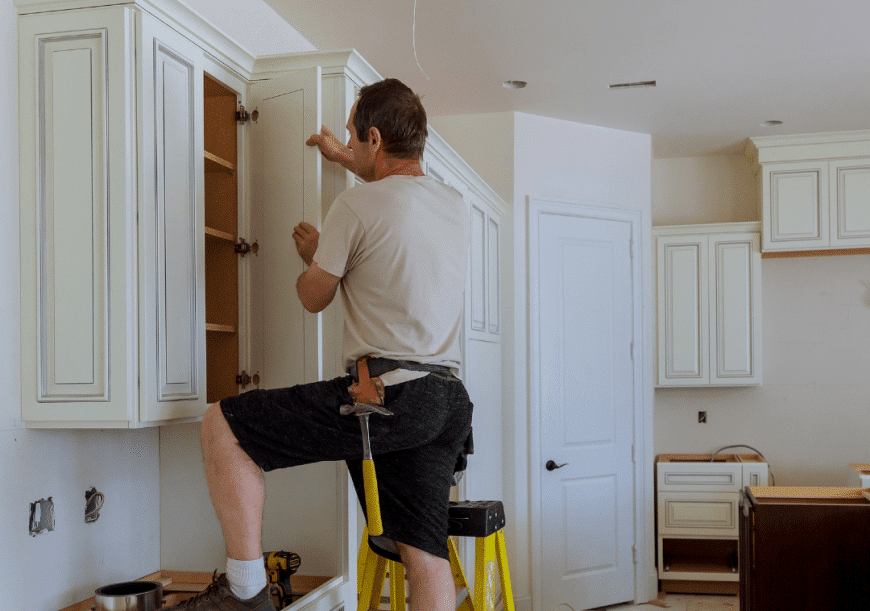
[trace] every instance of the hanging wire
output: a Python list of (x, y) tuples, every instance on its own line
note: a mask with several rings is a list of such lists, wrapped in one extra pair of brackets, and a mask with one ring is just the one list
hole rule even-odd
[(427, 79), (431, 80), (427, 73), (423, 70), (417, 57), (416, 44), (416, 12), (417, 0), (414, 0), (413, 16), (412, 31), (412, 42), (415, 60), (420, 70), (424, 75)]

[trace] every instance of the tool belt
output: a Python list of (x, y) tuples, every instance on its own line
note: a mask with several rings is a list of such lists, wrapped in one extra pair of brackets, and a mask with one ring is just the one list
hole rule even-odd
[(410, 361), (363, 356), (350, 366), (348, 371), (355, 381), (350, 388), (350, 393), (355, 403), (368, 403), (376, 405), (383, 405), (384, 395), (384, 383), (378, 376), (397, 369), (435, 373), (445, 376), (454, 377), (449, 367), (431, 364), (426, 364)]
[(386, 358), (365, 356), (360, 358), (357, 362), (350, 365), (348, 369), (348, 374), (352, 375), (354, 379), (358, 379), (358, 363), (363, 359), (367, 359), (367, 365), (370, 376), (375, 377), (396, 369), (403, 369), (413, 371), (423, 371), (435, 373), (452, 377), (452, 373), (449, 367), (440, 365), (418, 363), (413, 361), (388, 359)]

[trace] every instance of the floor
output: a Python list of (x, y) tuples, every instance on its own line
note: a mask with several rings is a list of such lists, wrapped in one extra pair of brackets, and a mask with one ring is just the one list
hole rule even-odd
[(677, 594), (662, 595), (654, 604), (630, 605), (619, 605), (606, 607), (602, 610), (611, 611), (619, 611), (638, 610), (651, 611), (657, 609), (666, 608), (675, 611), (739, 611), (739, 601), (737, 596), (717, 595)]

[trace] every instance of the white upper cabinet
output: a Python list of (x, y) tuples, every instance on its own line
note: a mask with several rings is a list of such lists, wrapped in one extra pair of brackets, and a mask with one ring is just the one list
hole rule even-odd
[(760, 247), (757, 223), (654, 227), (657, 269), (658, 386), (702, 386), (757, 385), (761, 383), (761, 324)]
[(762, 247), (765, 252), (863, 248), (870, 246), (870, 131), (800, 136), (753, 138), (747, 152), (754, 160), (758, 177), (763, 233)]
[(20, 49), (22, 336), (22, 419), (30, 426), (124, 426), (200, 415), (205, 402), (204, 303), (200, 294), (203, 240), (201, 235), (202, 147), (202, 51), (159, 21), (129, 6), (20, 16)]

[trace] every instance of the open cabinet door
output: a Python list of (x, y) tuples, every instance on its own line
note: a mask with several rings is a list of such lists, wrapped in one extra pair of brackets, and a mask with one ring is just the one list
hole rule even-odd
[[(297, 253), (292, 235), (295, 226), (303, 220), (321, 229), (321, 155), (318, 148), (304, 145), (309, 136), (321, 130), (321, 71), (318, 67), (297, 71), (251, 85), (246, 101), (249, 112), (257, 111), (257, 120), (247, 122), (249, 153), (249, 206), (253, 240), (260, 248), (250, 259), (251, 367), (260, 377), (259, 387), (266, 389), (284, 387), (321, 380), (323, 358), (322, 315), (305, 312), (298, 298), (294, 284), (306, 267)], [(267, 500), (264, 510), (263, 543), (266, 550), (291, 550), (301, 555), (304, 574), (336, 577), (339, 587), (328, 586), (313, 609), (334, 609), (340, 597), (349, 596), (346, 559), (347, 497), (344, 465), (328, 462), (272, 471), (266, 474)]]
[(253, 368), (260, 376), (260, 388), (279, 388), (320, 379), (322, 370), (321, 316), (305, 312), (296, 294), (295, 280), (307, 268), (295, 250), (293, 228), (303, 220), (321, 229), (321, 156), (318, 148), (306, 146), (305, 142), (310, 135), (320, 131), (321, 119), (320, 67), (316, 67), (252, 84), (248, 98), (249, 107), (258, 113), (257, 121), (250, 123), (251, 170), (251, 196), (250, 206), (254, 238), (260, 246), (252, 271), (252, 324), (254, 337)]

